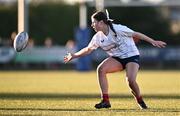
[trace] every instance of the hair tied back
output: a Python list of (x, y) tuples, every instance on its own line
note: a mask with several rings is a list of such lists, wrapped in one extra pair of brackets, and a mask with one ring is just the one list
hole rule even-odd
[(111, 21), (112, 22), (114, 20), (109, 18), (109, 13), (107, 9), (106, 8), (105, 13), (106, 11), (107, 21)]

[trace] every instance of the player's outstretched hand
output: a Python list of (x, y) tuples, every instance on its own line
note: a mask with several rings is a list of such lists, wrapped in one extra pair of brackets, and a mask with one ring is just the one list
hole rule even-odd
[(67, 53), (64, 57), (64, 62), (66, 63), (72, 60), (73, 56), (73, 54), (71, 53)]
[(156, 47), (163, 48), (167, 45), (165, 42), (161, 41), (154, 41), (153, 40), (152, 45)]

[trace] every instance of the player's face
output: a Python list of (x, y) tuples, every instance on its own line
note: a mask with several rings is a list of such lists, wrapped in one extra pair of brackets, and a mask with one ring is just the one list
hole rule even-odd
[(101, 27), (100, 29), (101, 25), (100, 27), (100, 22), (93, 18), (91, 18), (92, 23), (91, 26), (96, 32), (101, 31)]

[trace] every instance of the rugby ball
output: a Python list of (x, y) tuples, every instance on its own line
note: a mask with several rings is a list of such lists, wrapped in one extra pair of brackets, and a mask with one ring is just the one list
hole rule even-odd
[(13, 45), (16, 52), (20, 52), (25, 49), (28, 43), (28, 37), (29, 39), (28, 34), (27, 32), (21, 32), (17, 34), (14, 40)]

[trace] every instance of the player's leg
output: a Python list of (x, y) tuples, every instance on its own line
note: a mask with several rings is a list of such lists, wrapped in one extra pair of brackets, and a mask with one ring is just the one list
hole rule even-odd
[[(120, 62), (119, 62), (113, 58), (110, 57), (106, 59), (97, 67), (97, 75), (99, 83), (99, 85), (101, 90), (101, 94), (103, 101), (98, 104), (95, 105), (96, 108), (106, 108), (110, 107), (109, 99), (108, 90), (108, 81), (106, 75), (107, 73), (111, 73), (116, 72), (122, 70), (123, 70), (123, 68)], [(107, 106), (106, 104), (107, 102)]]
[(102, 91), (102, 93), (107, 94), (108, 94), (108, 82), (106, 76), (107, 73), (111, 73), (116, 72), (122, 70), (123, 70), (121, 63), (120, 63), (116, 60), (113, 58), (110, 57), (106, 59), (97, 67), (97, 75), (99, 82), (100, 87)]
[(126, 66), (126, 78), (127, 84), (128, 84), (130, 88), (132, 93), (140, 106), (141, 109), (146, 109), (147, 107), (142, 98), (139, 87), (136, 81), (137, 73), (139, 69), (139, 64), (138, 64), (134, 62), (129, 62)]

